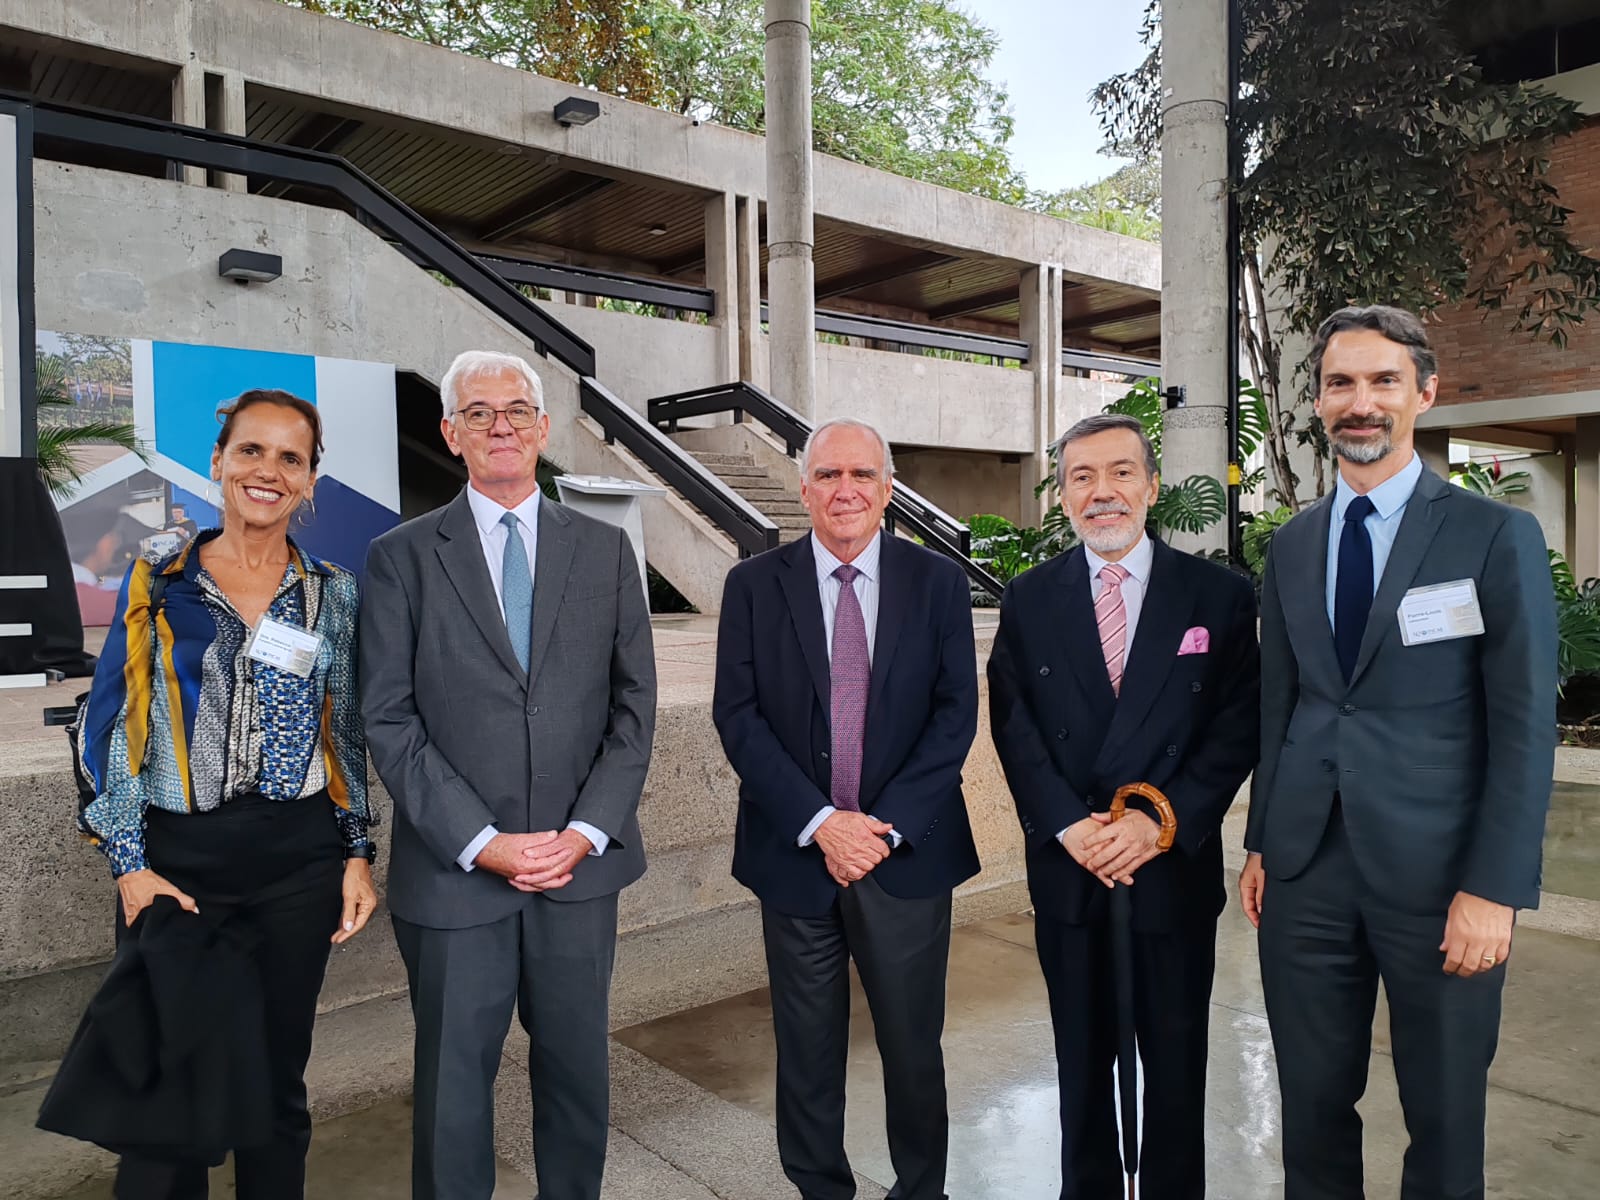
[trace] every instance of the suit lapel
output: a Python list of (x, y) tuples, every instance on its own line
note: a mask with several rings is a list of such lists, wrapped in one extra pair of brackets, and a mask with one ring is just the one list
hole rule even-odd
[(893, 535), (881, 534), (878, 588), (878, 608), (871, 668), (871, 677), (866, 719), (870, 727), (875, 713), (881, 711), (886, 681), (904, 621), (905, 610), (909, 597), (909, 586), (898, 554), (899, 548)]
[(1107, 673), (1094, 608), (1086, 556), (1083, 548), (1079, 546), (1068, 552), (1064, 565), (1064, 594), (1061, 599), (1062, 627), (1066, 642), (1067, 661), (1074, 672), (1085, 696), (1097, 711), (1109, 711), (1116, 702)]
[(477, 626), (484, 639), (505, 667), (520, 679), (526, 679), (512, 649), (501, 608), (495, 594), (484, 556), (480, 535), (464, 489), (445, 511), (438, 528), (443, 540), (435, 550), (442, 566), (458, 595), (465, 610)]
[(1406, 508), (1370, 611), (1357, 661), (1351, 677), (1351, 686), (1357, 681), (1370, 663), (1384, 639), (1399, 628), (1397, 613), (1402, 598), (1420, 568), (1422, 560), (1445, 518), (1446, 506), (1439, 502), (1449, 494), (1449, 485), (1425, 467)]
[(1124, 673), (1120, 694), (1101, 749), (1101, 760), (1137, 729), (1153, 705), (1176, 662), (1177, 654), (1194, 608), (1194, 595), (1183, 587), (1177, 552), (1156, 541), (1151, 572)]
[(574, 552), (573, 534), (569, 515), (558, 506), (541, 497), (534, 574), (534, 590), (529, 653), (529, 679), (537, 679), (559, 611)]
[(825, 714), (831, 712), (831, 692), (829, 662), (824, 641), (824, 624), (811, 541), (809, 534), (795, 541), (790, 547), (778, 552), (782, 555), (785, 568), (780, 574), (780, 581), (788, 601), (788, 607), (795, 632), (817, 696)]

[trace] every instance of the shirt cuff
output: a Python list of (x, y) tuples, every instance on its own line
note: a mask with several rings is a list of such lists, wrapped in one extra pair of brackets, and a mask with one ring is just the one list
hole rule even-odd
[(1059, 831), (1056, 836), (1057, 842), (1064, 845), (1064, 838), (1069, 826)]
[(474, 862), (478, 855), (498, 833), (497, 828), (491, 824), (487, 826), (470, 842), (457, 859), (458, 865), (464, 870), (469, 872), (474, 870)]
[(820, 828), (821, 824), (838, 809), (830, 805), (819, 810), (797, 839), (797, 845), (802, 848), (810, 846), (813, 842), (816, 831)]
[(579, 833), (591, 841), (593, 847), (588, 856), (602, 856), (609, 845), (610, 839), (609, 835), (586, 822), (575, 820), (571, 820), (566, 828)]
[(885, 836), (889, 837), (891, 849), (898, 849), (903, 842), (905, 837), (896, 830), (892, 830)]
[(147, 869), (148, 865), (145, 856), (145, 846), (142, 830), (130, 830), (112, 833), (100, 841), (98, 847), (105, 856), (114, 878), (139, 870)]

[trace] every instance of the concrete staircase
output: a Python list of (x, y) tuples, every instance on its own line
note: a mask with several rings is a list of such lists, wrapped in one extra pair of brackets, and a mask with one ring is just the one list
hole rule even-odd
[(804, 535), (810, 528), (810, 519), (799, 497), (795, 471), (791, 469), (785, 478), (757, 462), (753, 453), (728, 453), (691, 449), (692, 455), (780, 528), (780, 542), (787, 543)]

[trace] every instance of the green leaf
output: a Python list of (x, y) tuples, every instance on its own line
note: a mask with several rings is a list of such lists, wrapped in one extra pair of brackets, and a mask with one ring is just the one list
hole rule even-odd
[(1226, 491), (1215, 477), (1196, 475), (1175, 484), (1162, 484), (1159, 497), (1150, 510), (1150, 519), (1160, 530), (1192, 534), (1202, 533), (1226, 514)]

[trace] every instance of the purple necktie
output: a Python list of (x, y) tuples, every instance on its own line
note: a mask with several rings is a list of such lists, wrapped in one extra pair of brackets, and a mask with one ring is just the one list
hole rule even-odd
[(834, 620), (831, 663), (831, 800), (836, 808), (860, 812), (859, 799), (865, 718), (870, 681), (870, 669), (865, 621), (853, 584), (860, 571), (852, 565), (841, 565), (832, 574), (841, 584)]

